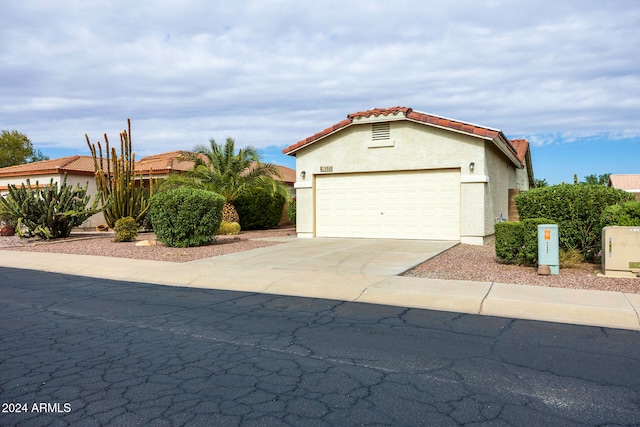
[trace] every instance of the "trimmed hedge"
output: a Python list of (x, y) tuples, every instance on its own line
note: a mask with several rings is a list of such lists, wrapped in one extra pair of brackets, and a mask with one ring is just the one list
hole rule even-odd
[(635, 201), (606, 207), (601, 216), (601, 227), (612, 226), (640, 226), (640, 202)]
[(240, 225), (243, 230), (267, 229), (277, 227), (282, 217), (285, 198), (280, 195), (272, 195), (268, 190), (260, 188), (256, 188), (239, 196), (234, 202), (234, 206), (240, 218)]
[(498, 260), (503, 263), (510, 264), (522, 264), (521, 252), (524, 245), (523, 228), (521, 222), (503, 222), (495, 224), (495, 250)]
[(226, 199), (222, 196), (213, 192), (200, 189), (178, 188), (155, 194), (150, 200), (149, 214), (157, 239), (169, 246), (176, 247), (188, 247), (205, 245), (215, 241), (215, 234), (219, 229), (222, 219), (222, 210)]
[(547, 218), (558, 224), (559, 230), (560, 248), (565, 249), (578, 249), (583, 255), (585, 260), (593, 261), (600, 250), (601, 240), (601, 216), (606, 207), (634, 200), (634, 196), (624, 191), (599, 185), (588, 185), (584, 184), (576, 185), (563, 184), (528, 190), (515, 196), (515, 200), (521, 220), (533, 218)]
[(552, 224), (556, 223), (545, 218), (532, 218), (517, 222), (503, 222), (495, 225), (495, 251), (498, 259), (501, 263), (524, 265), (536, 265), (538, 254), (538, 246), (537, 227), (541, 224)]

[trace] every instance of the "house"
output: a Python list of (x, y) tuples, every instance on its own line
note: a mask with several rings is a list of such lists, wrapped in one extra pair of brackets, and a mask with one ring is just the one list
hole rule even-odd
[(608, 186), (626, 191), (631, 193), (635, 195), (636, 201), (640, 201), (640, 174), (611, 174), (609, 177)]
[(510, 141), (500, 130), (424, 113), (405, 107), (382, 108), (349, 114), (346, 119), (284, 149), (283, 153), (296, 157), (297, 233), (299, 237), (344, 237), (458, 240), (463, 243), (482, 245), (493, 235), (495, 222), (510, 219), (510, 201), (513, 195), (534, 186), (534, 180), (529, 143), (523, 139)]
[[(19, 186), (29, 180), (33, 186), (37, 182), (41, 185), (48, 185), (52, 178), (57, 183), (61, 183), (66, 173), (67, 179), (67, 184), (75, 186), (77, 183), (84, 187), (88, 183), (87, 193), (93, 198), (97, 194), (97, 190), (94, 178), (94, 162), (91, 156), (74, 155), (60, 158), (7, 167), (0, 169), (0, 195), (7, 194), (9, 185)], [(142, 178), (144, 187), (149, 187), (149, 179), (162, 178), (173, 172), (183, 172), (192, 168), (193, 162), (179, 160), (180, 151), (173, 151), (144, 157), (135, 163), (135, 169), (136, 175)], [(282, 176), (281, 180), (285, 182), (292, 190), (295, 178), (295, 171), (289, 168), (278, 166)], [(105, 222), (103, 214), (99, 213), (93, 216), (83, 223), (82, 228), (92, 229)]]

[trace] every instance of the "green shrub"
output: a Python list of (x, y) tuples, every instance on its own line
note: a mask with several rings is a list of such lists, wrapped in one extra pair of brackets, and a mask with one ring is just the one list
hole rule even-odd
[(240, 233), (241, 229), (241, 228), (240, 224), (236, 222), (232, 222), (222, 221), (217, 233), (215, 234), (220, 235), (236, 235)]
[(593, 260), (600, 249), (601, 241), (601, 215), (606, 207), (633, 200), (634, 196), (624, 191), (603, 186), (582, 184), (578, 185), (561, 184), (553, 186), (533, 189), (521, 193), (514, 198), (521, 220), (532, 218), (547, 218), (558, 224), (559, 230), (560, 248), (565, 249), (578, 249), (584, 256), (585, 260)]
[(524, 243), (522, 222), (502, 222), (495, 225), (495, 250), (498, 260), (503, 263), (512, 264), (522, 264), (521, 252)]
[(115, 227), (116, 235), (113, 242), (131, 242), (137, 237), (138, 233), (138, 225), (134, 217), (129, 216), (120, 218), (115, 222)]
[(291, 223), (295, 225), (296, 224), (297, 206), (296, 199), (292, 199), (289, 203), (288, 209), (288, 213), (289, 217)]
[(525, 265), (535, 266), (537, 264), (538, 256), (538, 225), (545, 224), (554, 224), (554, 222), (544, 218), (531, 218), (529, 219), (525, 219), (521, 221), (523, 229), (523, 245), (521, 257)]
[(520, 222), (503, 222), (495, 225), (495, 251), (499, 262), (510, 264), (529, 265), (536, 265), (538, 256), (538, 245), (537, 226), (540, 224), (551, 224), (554, 222), (543, 218), (533, 218), (531, 219), (526, 219)]
[(272, 195), (270, 191), (260, 188), (256, 188), (242, 194), (233, 202), (240, 219), (240, 225), (243, 230), (264, 229), (275, 228), (281, 220), (285, 201), (284, 197), (278, 194)]
[(559, 257), (560, 267), (565, 268), (573, 268), (577, 267), (581, 264), (583, 257), (581, 253), (576, 249), (568, 249), (566, 250), (560, 250)]
[(612, 226), (640, 226), (640, 201), (634, 201), (611, 206), (605, 208), (601, 216), (601, 227)]
[(178, 188), (155, 194), (150, 200), (149, 214), (157, 239), (169, 246), (178, 247), (188, 247), (205, 245), (215, 240), (215, 234), (220, 227), (222, 216), (222, 209), (226, 199), (218, 194), (207, 190), (183, 188)]
[(74, 227), (81, 225), (86, 219), (102, 210), (97, 208), (100, 197), (100, 193), (95, 197), (93, 203), (89, 206), (90, 197), (87, 193), (88, 184), (81, 188), (79, 184), (74, 187), (66, 184), (66, 174), (61, 184), (56, 183), (51, 179), (49, 185), (41, 187), (37, 181), (33, 187), (28, 179), (26, 186), (22, 184), (19, 188), (14, 185), (9, 185), (9, 197), (0, 197), (0, 201), (10, 216), (17, 219), (16, 231), (21, 235), (24, 226), (29, 237), (36, 236), (46, 239), (68, 237)]

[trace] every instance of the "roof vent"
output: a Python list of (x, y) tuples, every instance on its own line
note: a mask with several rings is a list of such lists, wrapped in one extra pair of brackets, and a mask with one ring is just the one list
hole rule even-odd
[(384, 122), (380, 123), (372, 123), (372, 140), (375, 141), (390, 140), (390, 122)]

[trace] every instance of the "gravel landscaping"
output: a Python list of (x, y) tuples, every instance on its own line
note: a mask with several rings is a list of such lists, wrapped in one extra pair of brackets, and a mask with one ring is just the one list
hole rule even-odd
[[(576, 268), (561, 268), (559, 275), (539, 276), (536, 268), (500, 264), (496, 262), (493, 243), (484, 246), (458, 245), (407, 272), (405, 276), (458, 280), (465, 280), (554, 287), (573, 288), (640, 293), (640, 278), (608, 278), (596, 276), (601, 266), (585, 263)], [(48, 252), (105, 256), (177, 262), (185, 262), (275, 245), (283, 243), (277, 241), (260, 239), (272, 237), (295, 236), (295, 227), (285, 227), (271, 230), (246, 231), (234, 236), (218, 236), (216, 243), (211, 245), (192, 248), (170, 248), (159, 243), (153, 246), (136, 246), (136, 242), (155, 239), (154, 233), (141, 233), (135, 242), (113, 243), (113, 233), (74, 233), (70, 238), (51, 241), (45, 241), (38, 239), (21, 239), (15, 236), (9, 237), (0, 237), (0, 249), (36, 252)]]
[(188, 248), (174, 248), (165, 246), (159, 242), (151, 246), (136, 246), (136, 243), (143, 241), (155, 241), (155, 236), (152, 232), (139, 234), (136, 241), (113, 243), (114, 233), (74, 233), (68, 238), (48, 241), (37, 238), (23, 239), (16, 236), (6, 237), (0, 237), (0, 249), (34, 252), (47, 252), (101, 256), (177, 262), (185, 262), (280, 244), (283, 242), (260, 240), (254, 240), (272, 237), (295, 236), (295, 227), (286, 227), (270, 230), (250, 231), (242, 232), (238, 235), (218, 236), (214, 244), (204, 246)]
[(499, 264), (496, 260), (494, 244), (492, 242), (484, 246), (459, 245), (427, 261), (403, 275), (407, 276), (459, 280), (465, 280), (513, 284), (534, 285), (550, 287), (573, 288), (640, 293), (640, 278), (611, 278), (598, 276), (600, 265), (585, 263), (575, 268), (561, 268), (559, 275), (542, 276), (537, 274), (537, 268), (512, 265)]

